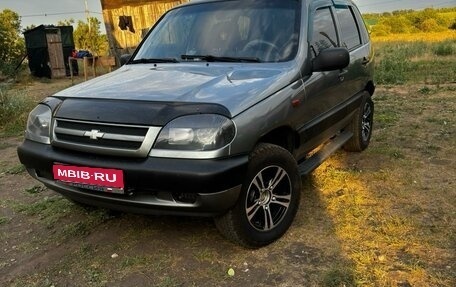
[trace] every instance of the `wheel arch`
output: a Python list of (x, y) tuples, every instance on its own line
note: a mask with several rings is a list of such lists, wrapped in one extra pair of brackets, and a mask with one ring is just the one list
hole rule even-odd
[(296, 132), (289, 126), (282, 126), (274, 129), (265, 134), (259, 138), (256, 145), (263, 143), (267, 143), (276, 145), (281, 147), (289, 151), (292, 155), (294, 150), (298, 145), (297, 141), (299, 137), (297, 137)]
[(375, 90), (375, 86), (373, 82), (374, 81), (369, 81), (366, 85), (365, 89), (370, 95), (371, 97), (374, 94)]

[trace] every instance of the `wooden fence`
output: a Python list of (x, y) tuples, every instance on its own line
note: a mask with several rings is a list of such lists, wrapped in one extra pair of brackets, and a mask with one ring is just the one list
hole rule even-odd
[[(147, 32), (160, 17), (167, 11), (177, 5), (187, 2), (189, 0), (170, 0), (152, 1), (130, 0), (101, 0), (106, 30), (110, 46), (110, 51), (119, 61), (121, 54), (128, 54), (133, 52), (141, 40)], [(127, 28), (123, 30), (119, 25), (123, 18), (129, 19), (131, 22)]]

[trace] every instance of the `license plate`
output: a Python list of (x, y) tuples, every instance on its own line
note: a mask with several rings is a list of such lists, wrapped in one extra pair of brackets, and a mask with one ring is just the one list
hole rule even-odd
[(67, 165), (57, 164), (53, 164), (53, 170), (54, 180), (60, 181), (78, 187), (83, 187), (94, 190), (99, 190), (109, 192), (114, 192), (119, 193), (123, 192), (124, 186), (123, 170), (99, 168), (85, 167)]

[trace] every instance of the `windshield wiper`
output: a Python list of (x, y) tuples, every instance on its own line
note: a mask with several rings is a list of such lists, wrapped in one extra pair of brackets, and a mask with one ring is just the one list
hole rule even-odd
[(262, 61), (259, 58), (255, 57), (230, 57), (224, 56), (204, 55), (181, 55), (181, 58), (184, 60), (206, 61), (209, 62), (249, 62), (258, 63)]
[(140, 59), (136, 59), (129, 62), (129, 64), (138, 64), (155, 63), (179, 63), (179, 61), (175, 58), (142, 58)]

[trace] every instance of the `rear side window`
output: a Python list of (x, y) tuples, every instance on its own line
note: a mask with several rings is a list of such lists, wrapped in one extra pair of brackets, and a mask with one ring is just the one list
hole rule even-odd
[(338, 43), (336, 29), (333, 17), (331, 11), (329, 7), (323, 8), (317, 10), (314, 16), (313, 22), (312, 43), (312, 47), (315, 57), (323, 50), (328, 48), (337, 47)]
[(367, 30), (366, 25), (359, 11), (356, 7), (352, 7), (352, 11), (356, 17), (357, 21), (359, 25), (358, 26), (362, 37), (363, 43), (365, 43), (369, 42), (369, 34)]
[(346, 49), (351, 50), (362, 44), (362, 43), (358, 25), (355, 19), (355, 17), (350, 7), (344, 7), (342, 8), (336, 8), (336, 12), (340, 25), (341, 40), (342, 46), (348, 48)]

